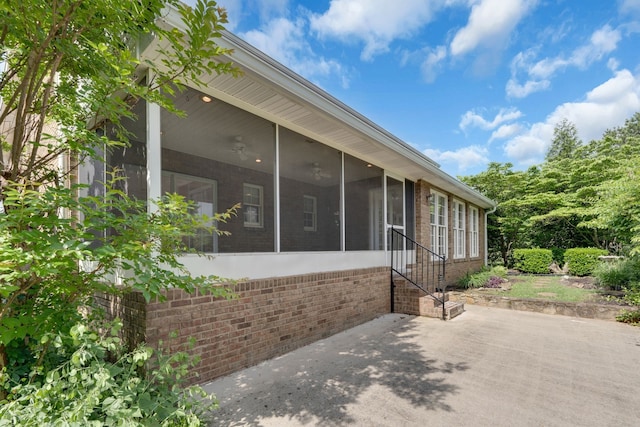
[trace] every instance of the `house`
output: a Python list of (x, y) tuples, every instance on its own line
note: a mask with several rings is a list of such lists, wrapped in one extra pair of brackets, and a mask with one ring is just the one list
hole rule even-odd
[[(440, 290), (467, 272), (479, 270), (486, 263), (486, 215), (495, 203), (444, 172), (434, 161), (330, 95), (229, 32), (218, 43), (235, 51), (231, 60), (243, 70), (243, 76), (211, 75), (205, 88), (191, 88), (176, 95), (176, 106), (187, 113), (187, 118), (178, 117), (154, 105), (136, 104), (137, 121), (128, 124), (133, 136), (130, 147), (110, 154), (106, 165), (88, 164), (78, 175), (94, 186), (103, 179), (105, 166), (118, 166), (127, 174), (127, 192), (143, 199), (156, 199), (166, 192), (176, 192), (196, 202), (200, 213), (212, 214), (242, 202), (238, 216), (219, 227), (232, 234), (220, 237), (204, 233), (191, 239), (190, 246), (213, 255), (210, 259), (187, 255), (182, 260), (195, 273), (242, 279), (235, 287), (238, 298), (231, 301), (170, 290), (166, 301), (146, 303), (141, 295), (132, 294), (117, 300), (106, 300), (102, 303), (124, 319), (134, 340), (156, 343), (178, 330), (180, 343), (187, 337), (195, 338), (194, 352), (201, 357), (199, 381), (206, 381), (259, 362), (372, 319), (393, 309), (411, 314), (426, 314)], [(139, 49), (142, 58), (157, 61), (158, 39), (152, 39)], [(416, 270), (436, 280), (417, 280), (427, 294), (401, 278), (400, 273), (410, 278)], [(389, 269), (394, 253), (409, 258), (394, 276)], [(170, 13), (167, 23), (181, 29), (180, 24)], [(418, 257), (414, 241), (427, 252)], [(440, 301), (444, 307), (445, 295), (440, 291)], [(392, 246), (391, 235), (400, 237)]]

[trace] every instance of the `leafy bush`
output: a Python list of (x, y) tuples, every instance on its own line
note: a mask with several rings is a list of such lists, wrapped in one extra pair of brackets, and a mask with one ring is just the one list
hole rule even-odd
[(640, 306), (640, 282), (634, 282), (629, 284), (629, 286), (625, 288), (626, 293), (624, 299), (629, 303), (633, 305)]
[(505, 281), (502, 277), (492, 276), (484, 285), (483, 287), (488, 288), (501, 288), (502, 283), (506, 282)]
[(569, 274), (576, 276), (586, 276), (591, 275), (596, 267), (599, 263), (598, 257), (601, 256), (607, 255), (607, 251), (602, 249), (594, 248), (573, 248), (565, 250), (565, 260), (568, 266)]
[(57, 367), (45, 373), (36, 368), (29, 374), (30, 380), (13, 383), (6, 374), (0, 378), (9, 389), (9, 401), (0, 406), (0, 426), (11, 425), (74, 425), (91, 426), (114, 425), (143, 426), (193, 426), (204, 425), (217, 403), (214, 398), (197, 386), (182, 388), (188, 370), (197, 360), (189, 357), (186, 353), (164, 354), (142, 345), (130, 352), (120, 353), (122, 346), (117, 334), (121, 325), (117, 324), (105, 338), (87, 328), (85, 324), (80, 323), (72, 327), (66, 336), (57, 335), (53, 341), (42, 340), (44, 345), (51, 344), (52, 350), (62, 349), (62, 342), (72, 340), (74, 349), (69, 358)]
[(628, 258), (614, 262), (601, 262), (594, 268), (593, 275), (600, 286), (604, 288), (618, 290), (628, 287), (631, 283), (640, 281), (640, 258)]
[(633, 311), (628, 310), (624, 310), (621, 314), (619, 314), (616, 318), (617, 321), (634, 325), (639, 325), (640, 323), (640, 312), (639, 310)]
[[(474, 273), (468, 273), (458, 281), (458, 286), (459, 286), (465, 289), (471, 288), (490, 287), (500, 287), (499, 284), (504, 282), (507, 272), (506, 268), (500, 266), (496, 266), (491, 269), (483, 268), (480, 272)], [(492, 286), (487, 286), (489, 284)]]
[(553, 262), (553, 257), (551, 249), (542, 249), (536, 248), (534, 249), (516, 249), (513, 251), (514, 267), (518, 270), (524, 273), (541, 274), (548, 273), (550, 264)]
[(555, 247), (551, 248), (553, 260), (554, 261), (560, 266), (564, 266), (564, 254), (566, 250), (566, 249), (562, 248)]

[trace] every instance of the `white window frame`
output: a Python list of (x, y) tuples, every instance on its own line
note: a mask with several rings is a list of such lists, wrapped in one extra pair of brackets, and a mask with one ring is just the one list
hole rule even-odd
[[(211, 207), (212, 213), (205, 213), (212, 218), (215, 216), (217, 205), (217, 181), (209, 179), (181, 173), (174, 172), (166, 170), (161, 170), (161, 176), (169, 179), (169, 187), (168, 192), (173, 193), (177, 193), (175, 186), (176, 177), (178, 178), (195, 182), (203, 183), (209, 186), (209, 189), (213, 202)], [(197, 231), (197, 236), (201, 238), (206, 237), (207, 239), (211, 237), (213, 244), (213, 251), (214, 253), (218, 251), (218, 235), (214, 232), (205, 232), (202, 229)], [(198, 250), (204, 250), (200, 247), (199, 249), (195, 244), (195, 236), (191, 236), (187, 238), (188, 244), (187, 242), (188, 247)], [(202, 203), (189, 197), (192, 195), (182, 195), (187, 200), (196, 203), (194, 214), (200, 214), (198, 205)]]
[[(304, 231), (310, 231), (312, 232), (317, 231), (317, 198), (313, 196), (305, 195), (303, 197), (303, 219)], [(309, 212), (307, 209), (307, 201), (311, 202), (311, 209)], [(311, 219), (311, 225), (307, 225), (307, 215), (309, 215)]]
[(430, 200), (430, 214), (431, 236), (431, 249), (433, 252), (446, 258), (448, 254), (448, 197), (444, 194), (432, 190)]
[(465, 258), (466, 240), (466, 212), (465, 205), (461, 200), (453, 199), (453, 222), (452, 226), (453, 230), (453, 255), (454, 259), (460, 259)]
[(479, 208), (472, 206), (469, 207), (470, 247), (470, 257), (480, 257), (479, 244)]
[[(244, 226), (250, 228), (264, 228), (264, 190), (263, 186), (253, 184), (243, 183), (243, 212)], [(247, 196), (253, 197), (249, 190), (258, 190), (258, 199), (257, 203), (253, 201), (247, 202)], [(254, 221), (247, 220), (248, 218), (247, 213), (249, 209), (255, 209), (256, 213), (256, 220)]]

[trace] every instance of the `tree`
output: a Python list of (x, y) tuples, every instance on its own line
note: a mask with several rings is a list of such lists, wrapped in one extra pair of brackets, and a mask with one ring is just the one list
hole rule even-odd
[(512, 249), (519, 241), (524, 224), (524, 219), (519, 213), (519, 207), (509, 203), (509, 201), (516, 201), (523, 192), (523, 186), (526, 181), (523, 172), (514, 172), (512, 163), (505, 163), (491, 162), (486, 171), (474, 176), (459, 177), (465, 183), (498, 203), (495, 213), (488, 217), (487, 227), (489, 252), (500, 258), (506, 266)]
[(546, 155), (546, 161), (552, 161), (562, 159), (571, 158), (581, 144), (581, 142), (577, 135), (577, 129), (575, 125), (565, 118), (560, 121), (554, 128), (554, 135), (549, 149)]
[[(71, 179), (78, 163), (103, 151), (128, 144), (128, 136), (121, 121), (133, 117), (131, 106), (142, 99), (179, 114), (170, 97), (186, 83), (201, 85), (200, 76), (215, 73), (239, 73), (231, 63), (219, 60), (220, 55), (232, 53), (216, 45), (227, 16), (212, 0), (199, 0), (193, 10), (176, 0), (148, 0), (132, 1), (110, 0), (6, 0), (0, 4), (0, 62), (5, 66), (0, 75), (0, 193), (0, 369), (13, 381), (26, 380), (30, 369), (43, 364), (53, 348), (47, 344), (52, 336), (78, 321), (78, 307), (91, 304), (91, 296), (98, 291), (117, 293), (138, 290), (148, 299), (162, 297), (163, 290), (173, 286), (191, 292), (198, 288), (228, 298), (230, 291), (217, 285), (221, 279), (215, 276), (192, 277), (176, 256), (187, 249), (182, 238), (204, 227), (216, 233), (210, 218), (192, 216), (190, 204), (176, 195), (157, 200), (154, 212), (148, 214), (143, 205), (117, 189), (118, 177), (107, 183), (104, 197), (81, 197)], [(152, 34), (165, 42), (159, 52), (163, 59), (155, 64), (135, 57), (135, 44), (144, 42)], [(187, 31), (168, 30), (161, 22), (167, 7), (177, 8)], [(212, 218), (222, 222), (233, 213), (233, 208)], [(115, 131), (115, 138), (97, 130), (107, 126)], [(64, 155), (69, 163), (65, 169), (58, 168), (58, 160)], [(123, 282), (117, 287), (112, 279), (119, 274)], [(111, 229), (96, 239), (96, 231)]]
[(491, 163), (486, 171), (474, 176), (460, 178), (465, 182), (499, 203), (495, 215), (489, 216), (488, 231), (489, 252), (501, 254), (504, 263), (508, 263), (510, 250), (517, 247), (564, 248), (594, 246), (614, 250), (625, 247), (633, 253), (640, 252), (640, 219), (637, 214), (637, 193), (639, 172), (635, 165), (640, 164), (640, 112), (636, 114), (621, 127), (606, 131), (601, 139), (582, 144), (577, 138), (577, 131), (573, 124), (564, 119), (556, 128), (553, 139), (546, 161), (525, 171), (513, 171), (511, 164)]

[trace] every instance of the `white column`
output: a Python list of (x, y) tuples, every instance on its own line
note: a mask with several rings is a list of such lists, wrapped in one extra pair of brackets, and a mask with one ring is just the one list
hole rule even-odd
[(153, 103), (147, 102), (146, 108), (147, 122), (147, 136), (146, 145), (147, 167), (147, 197), (148, 213), (156, 212), (157, 207), (153, 201), (158, 200), (162, 195), (161, 185), (162, 179), (161, 146), (161, 109), (159, 105)]
[(275, 225), (274, 223), (275, 252), (280, 254), (280, 233), (281, 229), (280, 214), (280, 173), (280, 134), (279, 124), (275, 124), (275, 156), (274, 179), (274, 207), (275, 213), (274, 211)]

